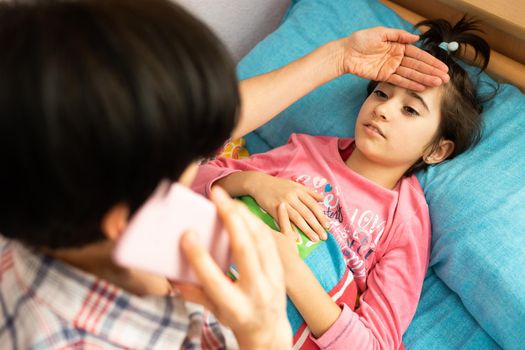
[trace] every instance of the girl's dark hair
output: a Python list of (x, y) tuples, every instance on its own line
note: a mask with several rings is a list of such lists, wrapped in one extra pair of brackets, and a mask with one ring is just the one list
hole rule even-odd
[(209, 29), (173, 2), (166, 0), (66, 0), (62, 1), (29, 1), (0, 4), (0, 162), (0, 232), (5, 236), (20, 240), (29, 245), (53, 248), (82, 246), (104, 238), (100, 227), (104, 214), (117, 203), (126, 203), (134, 210), (142, 204), (162, 179), (177, 180), (185, 168), (194, 160), (211, 154), (229, 137), (236, 122), (239, 100), (234, 65), (225, 49)]
[[(487, 98), (479, 95), (476, 86), (469, 76), (468, 72), (458, 63), (460, 55), (468, 44), (474, 51), (474, 59), (472, 63), (478, 66), (482, 71), (487, 67), (490, 57), (490, 48), (487, 42), (472, 32), (479, 31), (479, 21), (463, 17), (454, 26), (445, 20), (427, 20), (417, 23), (415, 27), (426, 26), (430, 28), (420, 36), (421, 48), (445, 63), (449, 69), (450, 82), (445, 85), (441, 101), (441, 117), (437, 132), (429, 146), (430, 151), (437, 146), (440, 140), (445, 139), (453, 141), (455, 145), (454, 150), (447, 160), (465, 151), (478, 142), (481, 136), (482, 118), (481, 120), (482, 104)], [(455, 41), (460, 44), (460, 49), (454, 52), (450, 52), (439, 47), (440, 43)], [(425, 169), (428, 165), (421, 159), (405, 172), (406, 177), (419, 170)], [(372, 81), (367, 88), (369, 94), (374, 90), (378, 82)]]

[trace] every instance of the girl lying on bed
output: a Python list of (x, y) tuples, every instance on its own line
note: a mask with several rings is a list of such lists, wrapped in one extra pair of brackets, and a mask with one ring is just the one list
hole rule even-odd
[(233, 197), (248, 195), (253, 197), (261, 207), (280, 222), (288, 217), (313, 241), (326, 238), (325, 227), (336, 240), (347, 267), (352, 272), (360, 296), (357, 308), (352, 312), (353, 305), (335, 303), (298, 255), (295, 241), (297, 237), (293, 230), (281, 227), (285, 234), (276, 238), (284, 266), (287, 291), (289, 297), (304, 319), (310, 331), (309, 342), (323, 349), (399, 349), (402, 345), (402, 336), (415, 313), (429, 259), (430, 241), (430, 220), (425, 198), (414, 172), (454, 157), (471, 147), (479, 138), (481, 122), (481, 103), (474, 84), (456, 59), (459, 45), (470, 45), (475, 49), (477, 60), (483, 70), (487, 65), (490, 51), (487, 43), (471, 32), (477, 29), (475, 23), (462, 19), (454, 27), (442, 20), (420, 22), (417, 26), (425, 25), (431, 28), (421, 36), (422, 48), (448, 65), (450, 81), (442, 86), (429, 88), (418, 92), (383, 82), (372, 81), (369, 85), (369, 95), (362, 106), (356, 122), (354, 139), (293, 134), (286, 145), (245, 160), (219, 158), (201, 166), (193, 189), (206, 194), (212, 185), (220, 185)]

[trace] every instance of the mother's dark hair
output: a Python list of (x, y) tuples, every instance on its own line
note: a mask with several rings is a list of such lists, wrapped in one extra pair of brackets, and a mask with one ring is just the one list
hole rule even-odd
[(0, 175), (0, 233), (31, 245), (52, 248), (81, 246), (104, 239), (100, 226), (104, 214), (117, 203), (127, 203), (133, 210), (141, 205), (162, 179), (176, 180), (192, 161), (212, 153), (228, 138), (235, 124), (239, 101), (234, 66), (228, 54), (217, 38), (201, 23), (176, 4), (167, 0), (66, 0), (62, 1), (29, 1), (0, 4), (0, 158), (2, 168)]
[[(474, 32), (480, 31), (478, 21), (463, 17), (454, 25), (445, 20), (440, 19), (434, 20), (427, 20), (417, 23), (415, 27), (425, 26), (429, 28), (420, 36), (421, 48), (448, 65), (450, 79), (449, 83), (443, 85), (443, 92), (441, 100), (441, 119), (436, 133), (428, 146), (432, 152), (442, 139), (454, 141), (454, 150), (446, 159), (450, 159), (464, 152), (478, 142), (481, 136), (482, 120), (481, 116), (482, 105), (489, 97), (480, 95), (476, 85), (467, 71), (459, 62), (464, 49), (467, 45), (473, 49), (474, 57), (472, 63), (478, 66), (482, 71), (487, 67), (490, 57), (490, 48), (487, 42)], [(416, 171), (425, 169), (428, 165), (420, 158), (405, 174), (407, 176), (412, 174)], [(451, 52), (438, 46), (443, 42), (453, 42), (455, 40), (460, 46), (460, 50)], [(368, 87), (369, 95), (375, 88), (377, 82), (372, 81)]]

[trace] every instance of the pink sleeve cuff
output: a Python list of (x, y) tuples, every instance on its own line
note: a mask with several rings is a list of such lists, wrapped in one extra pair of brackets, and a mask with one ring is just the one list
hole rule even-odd
[(211, 189), (214, 184), (221, 179), (233, 173), (239, 172), (242, 170), (230, 169), (225, 168), (223, 173), (222, 173), (207, 184), (205, 188), (205, 194), (208, 198), (211, 192)]
[(342, 335), (348, 331), (348, 328), (352, 326), (354, 313), (346, 304), (341, 304), (342, 308), (342, 311), (338, 318), (334, 323), (323, 335), (318, 338), (314, 338), (312, 334), (309, 335), (310, 339), (322, 349), (337, 349), (338, 340)]

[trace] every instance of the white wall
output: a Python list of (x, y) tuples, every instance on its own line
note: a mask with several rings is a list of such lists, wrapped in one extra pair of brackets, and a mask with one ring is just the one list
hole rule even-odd
[(290, 1), (288, 0), (174, 0), (189, 10), (208, 24), (223, 41), (230, 51), (236, 62), (242, 57), (261, 40), (274, 30), (278, 25), (282, 16)]

